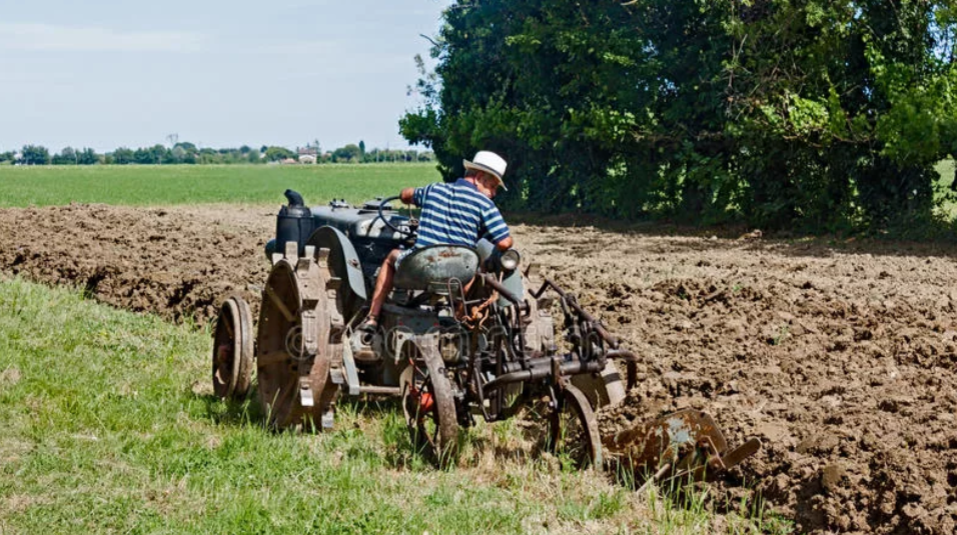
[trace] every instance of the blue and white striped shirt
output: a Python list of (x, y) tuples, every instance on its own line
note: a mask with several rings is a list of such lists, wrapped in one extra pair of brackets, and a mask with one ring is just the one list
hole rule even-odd
[(496, 244), (510, 236), (509, 230), (498, 209), (490, 199), (477, 190), (476, 186), (463, 179), (459, 179), (453, 183), (435, 183), (414, 190), (413, 203), (422, 209), (415, 248), (420, 248), (439, 244), (462, 245), (473, 247), (480, 238), (485, 237)]

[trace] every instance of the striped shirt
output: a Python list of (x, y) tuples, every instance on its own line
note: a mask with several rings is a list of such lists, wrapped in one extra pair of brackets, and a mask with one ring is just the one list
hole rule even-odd
[(473, 247), (480, 238), (485, 237), (496, 244), (510, 236), (509, 230), (495, 204), (472, 184), (464, 179), (459, 179), (453, 183), (435, 183), (414, 190), (413, 203), (422, 209), (415, 246), (416, 249), (438, 244), (459, 245)]

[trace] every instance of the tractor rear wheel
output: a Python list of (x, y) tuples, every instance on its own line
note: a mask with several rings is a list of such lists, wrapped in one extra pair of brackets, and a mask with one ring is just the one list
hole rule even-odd
[(257, 340), (257, 366), (259, 398), (268, 423), (273, 429), (283, 429), (302, 424), (305, 429), (317, 430), (331, 424), (332, 410), (338, 387), (332, 380), (331, 373), (334, 357), (341, 346), (333, 340), (334, 329), (335, 291), (327, 269), (323, 264), (323, 253), (313, 258), (311, 246), (306, 256), (299, 258), (293, 248), (274, 264), (264, 287)]
[(248, 392), (250, 385), (253, 359), (252, 320), (248, 305), (241, 297), (235, 296), (226, 300), (221, 306), (213, 337), (212, 378), (215, 395), (222, 399), (243, 399)]

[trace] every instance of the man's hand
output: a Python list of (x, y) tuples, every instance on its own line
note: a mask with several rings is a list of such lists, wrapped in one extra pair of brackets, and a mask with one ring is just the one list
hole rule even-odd
[(401, 200), (404, 204), (412, 204), (415, 188), (406, 188), (401, 190), (400, 194)]
[(508, 249), (512, 248), (513, 244), (513, 240), (511, 236), (508, 236), (496, 244), (498, 250), (503, 252), (508, 250)]

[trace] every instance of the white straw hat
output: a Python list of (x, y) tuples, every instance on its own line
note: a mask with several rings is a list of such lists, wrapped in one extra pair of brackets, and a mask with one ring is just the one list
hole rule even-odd
[(507, 168), (507, 164), (505, 160), (495, 153), (490, 151), (478, 151), (472, 161), (467, 160), (463, 160), (463, 164), (466, 169), (473, 169), (489, 173), (497, 178), (502, 188), (507, 191), (502, 178)]

